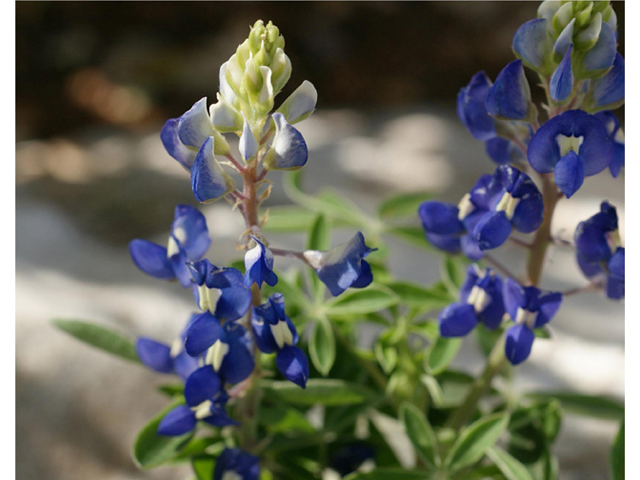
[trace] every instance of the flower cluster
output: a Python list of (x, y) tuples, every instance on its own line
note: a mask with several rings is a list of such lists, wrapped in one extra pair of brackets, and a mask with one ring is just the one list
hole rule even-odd
[[(562, 293), (539, 290), (538, 284), (547, 244), (551, 239), (550, 229), (553, 210), (560, 197), (572, 198), (587, 178), (608, 169), (616, 178), (624, 165), (624, 135), (618, 119), (611, 111), (624, 103), (624, 60), (617, 50), (617, 18), (609, 2), (578, 2), (545, 0), (538, 8), (538, 18), (524, 23), (515, 34), (512, 47), (517, 59), (506, 65), (493, 82), (485, 72), (477, 72), (457, 96), (457, 114), (474, 137), (484, 142), (487, 155), (499, 165), (493, 175), (482, 175), (457, 206), (435, 201), (422, 202), (418, 212), (427, 240), (436, 247), (450, 254), (462, 253), (472, 261), (496, 262), (486, 252), (504, 245), (514, 230), (524, 234), (535, 233), (532, 244), (517, 238), (516, 243), (529, 250), (528, 278), (521, 285), (507, 270), (505, 282), (494, 270), (472, 264), (460, 292), (460, 301), (447, 306), (439, 315), (440, 334), (445, 337), (466, 336), (479, 322), (491, 329), (500, 328), (504, 316), (516, 323), (506, 331), (505, 356), (513, 364), (519, 364), (528, 357), (535, 337), (534, 330), (543, 326), (556, 314), (563, 297)], [(620, 245), (616, 210), (605, 201), (600, 212), (579, 225), (575, 234), (576, 257), (580, 268), (592, 284), (579, 291), (602, 288), (610, 299), (621, 299), (624, 295), (624, 249)], [(525, 66), (538, 75), (548, 100), (541, 106), (534, 105)], [(547, 111), (547, 120), (540, 122), (540, 111)], [(544, 187), (541, 192), (535, 182), (536, 178)]]
[[(265, 179), (270, 170), (296, 170), (308, 163), (308, 149), (303, 136), (293, 125), (309, 117), (315, 109), (317, 94), (312, 84), (306, 80), (274, 111), (274, 98), (286, 84), (291, 74), (291, 63), (284, 51), (284, 40), (275, 25), (258, 21), (251, 29), (249, 36), (220, 68), (218, 102), (207, 108), (207, 98), (202, 98), (181, 116), (167, 121), (161, 133), (161, 140), (168, 153), (190, 172), (192, 191), (197, 202), (208, 203), (226, 197), (246, 220), (247, 230), (241, 237), (245, 268), (244, 274), (236, 268), (218, 267), (205, 258), (211, 242), (204, 215), (192, 206), (180, 205), (176, 208), (167, 247), (142, 239), (133, 240), (129, 246), (132, 261), (146, 274), (164, 280), (177, 280), (183, 288), (191, 288), (200, 313), (192, 315), (180, 335), (171, 346), (146, 337), (138, 338), (135, 350), (141, 362), (157, 372), (177, 375), (184, 381), (183, 402), (171, 409), (160, 421), (157, 434), (167, 436), (180, 436), (194, 431), (200, 421), (216, 427), (237, 426), (241, 422), (229, 415), (226, 407), (236, 405), (253, 389), (259, 388), (261, 354), (275, 354), (275, 363), (282, 376), (304, 389), (309, 378), (309, 365), (305, 352), (297, 346), (299, 338), (296, 328), (286, 314), (283, 294), (275, 293), (262, 303), (262, 284), (277, 288), (278, 276), (274, 271), (274, 253), (261, 229), (268, 217), (258, 220), (258, 207), (270, 194), (270, 185)], [(350, 287), (367, 287), (373, 279), (370, 265), (363, 259), (373, 250), (366, 245), (362, 233), (357, 233), (352, 240), (327, 251), (294, 252), (277, 249), (277, 253), (298, 258), (314, 269), (333, 296), (337, 296)], [(218, 458), (213, 476), (216, 480), (234, 478), (252, 480), (259, 478), (259, 458), (237, 448), (227, 448)], [(238, 156), (234, 155), (225, 136), (230, 133), (238, 137)], [(234, 176), (242, 177), (243, 188), (237, 191)]]

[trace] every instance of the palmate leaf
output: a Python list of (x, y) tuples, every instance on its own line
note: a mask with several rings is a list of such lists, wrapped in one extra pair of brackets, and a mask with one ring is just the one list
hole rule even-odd
[(439, 465), (440, 461), (438, 453), (438, 447), (435, 434), (424, 413), (414, 406), (408, 403), (403, 403), (400, 408), (400, 418), (404, 426), (406, 432), (417, 453), (430, 465), (435, 468)]
[(139, 359), (136, 352), (134, 342), (128, 338), (106, 327), (84, 321), (67, 319), (54, 319), (52, 322), (54, 326), (79, 340), (104, 351), (132, 362), (140, 363)]
[(494, 445), (502, 434), (506, 429), (509, 421), (509, 415), (506, 413), (500, 413), (481, 418), (463, 430), (451, 449), (446, 459), (445, 464), (449, 471), (454, 472), (471, 465), (478, 461), (484, 456), (488, 449)]

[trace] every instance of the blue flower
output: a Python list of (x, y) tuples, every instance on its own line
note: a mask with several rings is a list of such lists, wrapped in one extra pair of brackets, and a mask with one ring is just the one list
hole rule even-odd
[(532, 167), (539, 173), (549, 173), (554, 172), (556, 184), (568, 199), (579, 189), (583, 182), (585, 176), (592, 176), (602, 171), (610, 164), (612, 151), (611, 141), (601, 121), (596, 117), (581, 110), (570, 110), (550, 119), (533, 135), (528, 147), (528, 158)]
[(348, 288), (364, 288), (372, 282), (373, 277), (370, 265), (363, 259), (375, 250), (366, 246), (364, 236), (358, 231), (355, 236), (349, 241), (341, 244), (328, 251), (307, 250), (303, 254), (305, 259), (310, 266), (315, 269), (319, 279), (325, 284), (333, 296), (338, 296)]
[(602, 111), (594, 115), (603, 123), (608, 134), (612, 142), (612, 155), (609, 167), (611, 173), (614, 178), (618, 176), (625, 163), (625, 146), (624, 133), (616, 116), (610, 111)]
[(272, 170), (296, 170), (304, 166), (308, 159), (308, 147), (302, 135), (298, 130), (288, 123), (285, 117), (282, 113), (274, 113), (272, 116), (276, 131), (269, 149), (263, 161), (265, 166)]
[(516, 146), (513, 142), (501, 137), (496, 137), (486, 141), (485, 144), (485, 150), (488, 156), (495, 162), (500, 165), (509, 163), (513, 163), (525, 160), (525, 156), (521, 149)]
[(517, 324), (507, 329), (505, 351), (507, 359), (514, 365), (520, 364), (529, 357), (535, 336), (534, 329), (542, 327), (552, 319), (560, 307), (562, 300), (562, 294), (558, 292), (548, 292), (540, 290), (533, 286), (525, 287), (508, 277), (504, 283), (503, 297), (505, 309), (509, 317)]
[(590, 80), (587, 96), (584, 102), (585, 108), (590, 111), (607, 110), (611, 110), (619, 107), (624, 103), (625, 93), (625, 63), (623, 57), (617, 52), (613, 67), (607, 74), (600, 78)]
[(208, 311), (219, 319), (233, 321), (239, 319), (248, 311), (251, 301), (251, 291), (245, 287), (243, 276), (236, 268), (219, 268), (205, 259), (188, 265), (190, 270), (194, 286), (193, 291), (196, 302), (202, 311)]
[(282, 294), (278, 293), (272, 295), (266, 303), (257, 307), (253, 307), (251, 321), (255, 342), (260, 351), (267, 353), (276, 353), (276, 366), (283, 376), (292, 382), (304, 388), (309, 377), (309, 369), (307, 357), (301, 349), (295, 346), (299, 339), (297, 331), (290, 319), (285, 315), (284, 298)]
[(498, 247), (506, 241), (513, 228), (523, 233), (530, 233), (538, 229), (542, 222), (543, 214), (543, 201), (542, 196), (535, 184), (526, 174), (509, 165), (500, 165), (492, 176), (486, 175), (482, 176), (472, 191), (463, 199), (461, 211), (465, 218), (475, 214), (479, 216), (472, 231), (473, 238), (481, 250), (493, 249)]
[(548, 33), (547, 19), (543, 18), (539, 18), (524, 23), (517, 31), (513, 39), (512, 46), (517, 58), (521, 59), (527, 66), (543, 74), (548, 73), (550, 56), (553, 46)]
[(481, 270), (475, 263), (467, 269), (467, 277), (460, 291), (460, 302), (451, 304), (442, 311), (438, 318), (441, 337), (457, 337), (466, 335), (480, 322), (491, 329), (497, 328), (500, 324), (505, 311), (503, 303), (502, 287), (502, 280), (492, 269)]
[(573, 49), (573, 45), (570, 45), (566, 52), (564, 57), (554, 72), (550, 81), (549, 90), (551, 98), (556, 101), (563, 101), (568, 98), (573, 90), (574, 84), (574, 79), (571, 60), (571, 56)]
[(157, 434), (167, 436), (178, 436), (183, 435), (195, 429), (198, 421), (203, 421), (213, 426), (221, 427), (226, 426), (236, 426), (240, 423), (230, 418), (226, 411), (225, 406), (229, 398), (227, 393), (223, 390), (220, 390), (214, 394), (212, 398), (201, 402), (199, 405), (191, 406), (183, 404), (177, 406), (168, 412), (162, 419), (158, 427)]
[(260, 475), (259, 458), (244, 451), (238, 448), (225, 448), (221, 454), (217, 459), (213, 475), (213, 480), (258, 480)]
[(235, 188), (235, 184), (233, 180), (223, 169), (215, 157), (214, 152), (214, 137), (210, 135), (203, 143), (196, 157), (191, 170), (191, 182), (192, 190), (196, 199), (202, 203), (210, 203), (220, 198), (228, 193)]
[(199, 367), (196, 359), (186, 353), (184, 346), (186, 331), (198, 316), (193, 314), (180, 336), (170, 345), (145, 337), (138, 338), (136, 345), (136, 352), (141, 362), (146, 366), (159, 373), (172, 374), (176, 374), (184, 380)]
[(468, 85), (462, 88), (458, 94), (457, 99), (457, 112), (458, 116), (462, 122), (476, 139), (485, 141), (496, 137), (495, 121), (489, 114), (485, 105), (488, 91), (492, 84), (486, 73), (482, 71), (475, 74), (471, 79)]
[(624, 266), (625, 250), (621, 245), (618, 229), (618, 218), (616, 209), (607, 202), (602, 202), (600, 212), (578, 225), (574, 237), (578, 264), (585, 276), (595, 283), (605, 287), (607, 296), (612, 299), (620, 299), (624, 297)]
[(525, 120), (530, 116), (531, 110), (531, 95), (530, 88), (525, 75), (522, 60), (515, 60), (507, 65), (500, 73), (496, 79), (495, 83), (488, 89), (486, 100), (486, 108), (489, 114), (499, 118), (511, 120)]
[(265, 282), (270, 286), (275, 286), (278, 281), (278, 277), (273, 271), (273, 267), (274, 259), (271, 250), (267, 247), (254, 236), (251, 236), (255, 243), (255, 247), (246, 252), (244, 260), (246, 272), (244, 278), (244, 284), (248, 289), (255, 282), (260, 289), (262, 287), (262, 283)]
[(177, 278), (181, 285), (186, 288), (191, 285), (191, 277), (185, 262), (199, 261), (209, 248), (210, 239), (204, 216), (196, 208), (186, 205), (178, 205), (175, 209), (175, 213), (167, 248), (145, 240), (137, 239), (130, 242), (129, 249), (132, 260), (142, 271), (157, 278), (170, 280)]

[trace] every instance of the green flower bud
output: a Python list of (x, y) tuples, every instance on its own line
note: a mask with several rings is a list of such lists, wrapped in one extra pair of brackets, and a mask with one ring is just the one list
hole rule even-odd
[(605, 0), (605, 1), (600, 0), (598, 1), (593, 2), (594, 4), (593, 12), (594, 14), (598, 12), (604, 12), (607, 8), (611, 8), (609, 0)]
[(219, 132), (237, 132), (243, 129), (243, 119), (241, 114), (231, 105), (227, 101), (219, 92), (217, 95), (218, 102), (210, 106), (210, 115), (214, 128)]
[(581, 11), (580, 11), (575, 15), (576, 21), (576, 28), (580, 29), (588, 24), (591, 18), (591, 14), (593, 5), (590, 1), (589, 5)]
[(292, 69), (290, 60), (281, 48), (278, 48), (275, 53), (271, 66), (272, 74), (272, 79), (274, 91), (274, 95), (277, 95), (288, 81), (290, 77)]
[(537, 14), (538, 18), (543, 18), (549, 20), (553, 19), (552, 18), (561, 6), (561, 2), (557, 0), (544, 0), (538, 8)]
[(575, 43), (576, 49), (585, 51), (591, 49), (597, 43), (600, 33), (602, 25), (602, 15), (598, 12), (593, 18), (587, 27), (578, 34)]
[(551, 22), (553, 28), (557, 37), (570, 22), (573, 16), (573, 8), (571, 3), (566, 3), (561, 6), (553, 16)]
[[(213, 132), (214, 142), (214, 155), (220, 155), (224, 156), (230, 152), (230, 147), (224, 136), (220, 133), (214, 130)], [(231, 185), (230, 190), (236, 187), (235, 186), (232, 179), (225, 174), (225, 178), (228, 177), (227, 185)]]

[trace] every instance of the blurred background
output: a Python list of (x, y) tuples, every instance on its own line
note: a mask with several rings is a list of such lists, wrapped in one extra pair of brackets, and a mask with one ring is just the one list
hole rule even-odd
[[(300, 126), (311, 152), (304, 176), (310, 192), (330, 184), (366, 210), (373, 211), (380, 198), (403, 191), (429, 190), (445, 201), (457, 202), (479, 176), (495, 167), (455, 116), (455, 94), (481, 68), (492, 78), (512, 59), (511, 38), (520, 24), (536, 16), (537, 2), (414, 2), (322, 2), (17, 2), (16, 175), (17, 188), (16, 265), (17, 315), (17, 469), (21, 480), (185, 479), (189, 471), (178, 467), (140, 473), (128, 455), (137, 430), (164, 406), (165, 399), (152, 389), (162, 378), (97, 352), (55, 331), (48, 322), (53, 317), (81, 318), (109, 324), (133, 336), (143, 334), (169, 342), (179, 331), (193, 307), (189, 294), (170, 284), (155, 281), (138, 271), (128, 258), (127, 243), (135, 237), (165, 243), (176, 203), (194, 204), (187, 173), (165, 153), (159, 139), (159, 130), (168, 118), (179, 116), (201, 97), (216, 98), (219, 66), (232, 54), (256, 19), (272, 20), (284, 34), (294, 73), (279, 100), (308, 78), (319, 93), (318, 111)], [(624, 397), (624, 306), (594, 295), (570, 297), (552, 325), (554, 341), (536, 343), (531, 360), (517, 370), (519, 389), (563, 389)], [(606, 479), (608, 447), (617, 429), (616, 423), (567, 415), (557, 445), (564, 479)], [(588, 179), (570, 204), (561, 201), (553, 231), (570, 239), (576, 224), (596, 212), (602, 198), (616, 204), (624, 230), (624, 174), (614, 181), (607, 172)], [(222, 203), (203, 207), (214, 240), (208, 258), (221, 265), (239, 257), (233, 243), (243, 229), (242, 220)], [(391, 242), (393, 272), (398, 276), (426, 283), (438, 279), (440, 258), (421, 249)], [(563, 290), (584, 284), (570, 251), (552, 250), (543, 286)], [(473, 373), (481, 369), (481, 356), (473, 343), (468, 343), (456, 365)], [(302, 248), (302, 236), (273, 236), (273, 245)], [(521, 253), (507, 246), (499, 252), (513, 269), (521, 265)], [(620, 52), (624, 55), (624, 3), (613, 2), (619, 21)], [(282, 188), (275, 188), (270, 205), (287, 204)]]

